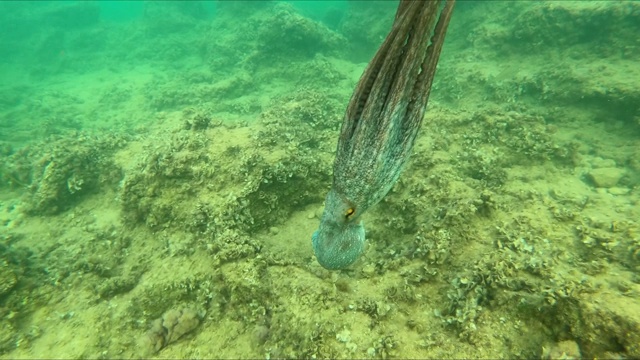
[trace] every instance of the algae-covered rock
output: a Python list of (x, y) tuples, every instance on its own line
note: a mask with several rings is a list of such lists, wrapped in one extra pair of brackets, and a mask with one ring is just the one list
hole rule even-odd
[(612, 167), (602, 168), (594, 169), (589, 172), (589, 177), (594, 183), (597, 187), (606, 188), (611, 188), (616, 186), (625, 173), (624, 169)]
[(16, 340), (18, 336), (16, 330), (9, 322), (4, 320), (0, 320), (0, 355), (4, 354), (4, 353), (14, 349), (16, 346)]
[(6, 261), (0, 259), (0, 299), (6, 295), (14, 288), (17, 283), (17, 277), (15, 273), (11, 269), (8, 265)]
[(346, 46), (346, 39), (341, 35), (333, 31), (321, 23), (305, 17), (298, 13), (291, 4), (279, 3), (273, 9), (270, 14), (259, 22), (256, 30), (257, 34), (259, 51), (262, 56), (281, 58), (285, 56), (289, 62), (292, 57), (305, 58), (311, 57), (317, 53), (337, 53)]
[(84, 195), (96, 190), (106, 184), (112, 185), (117, 183), (121, 178), (120, 170), (114, 165), (113, 160), (110, 156), (113, 152), (124, 145), (126, 141), (122, 135), (110, 134), (96, 136), (80, 133), (72, 133), (66, 136), (56, 137), (38, 146), (30, 147), (16, 153), (8, 161), (18, 170), (14, 170), (12, 178), (29, 182), (28, 192), (25, 198), (24, 210), (30, 214), (43, 214), (48, 215), (58, 213), (66, 209)]
[(115, 276), (108, 279), (99, 283), (96, 288), (96, 291), (101, 298), (109, 298), (114, 296), (114, 295), (127, 292), (134, 288), (138, 282), (139, 277), (133, 276)]
[(189, 308), (183, 308), (179, 309), (171, 309), (164, 313), (162, 317), (152, 322), (151, 327), (147, 333), (140, 339), (139, 343), (141, 355), (146, 356), (154, 354), (163, 348), (175, 342), (185, 335), (195, 330), (200, 323), (202, 316), (196, 310)]
[[(620, 358), (638, 358), (640, 354), (640, 307), (633, 296), (620, 296), (610, 292), (583, 296), (579, 302), (563, 300), (559, 302), (558, 313), (560, 317), (558, 324), (570, 329), (572, 337), (580, 344), (580, 354), (586, 358), (608, 358), (607, 354), (617, 352), (625, 355)], [(566, 354), (570, 356), (576, 356), (576, 354)]]
[(548, 347), (543, 347), (542, 358), (545, 359), (564, 359), (569, 360), (576, 359), (582, 359), (579, 346), (575, 341), (571, 340), (565, 340), (554, 344)]

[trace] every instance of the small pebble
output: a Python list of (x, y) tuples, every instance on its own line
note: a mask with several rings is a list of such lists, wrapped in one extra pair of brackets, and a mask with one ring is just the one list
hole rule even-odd
[(362, 269), (362, 274), (363, 276), (368, 278), (374, 275), (375, 273), (375, 266), (370, 264), (366, 264)]

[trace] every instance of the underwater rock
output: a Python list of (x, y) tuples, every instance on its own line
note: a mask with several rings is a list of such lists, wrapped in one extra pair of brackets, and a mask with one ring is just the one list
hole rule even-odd
[(621, 187), (612, 187), (608, 189), (609, 194), (616, 195), (627, 195), (630, 191), (630, 189), (629, 188)]
[(317, 53), (338, 53), (346, 47), (348, 41), (340, 34), (333, 31), (321, 23), (305, 17), (298, 13), (292, 4), (280, 3), (275, 6), (267, 18), (256, 24), (255, 30), (258, 41), (261, 61), (270, 61), (274, 57), (279, 57), (286, 53), (287, 58), (311, 58)]
[(186, 308), (181, 309), (173, 309), (169, 310), (160, 318), (153, 321), (151, 327), (140, 340), (140, 347), (141, 355), (145, 356), (153, 354), (172, 343), (176, 341), (186, 334), (193, 331), (200, 323), (200, 315), (194, 309)]
[(3, 268), (0, 272), (0, 298), (7, 294), (14, 288), (17, 283), (17, 279), (16, 274), (7, 267), (6, 261), (0, 261), (0, 268)]
[(589, 172), (590, 179), (594, 182), (597, 187), (605, 188), (609, 188), (613, 187), (617, 184), (624, 174), (624, 170), (619, 168), (608, 167), (604, 168), (594, 169)]
[(210, 127), (211, 117), (207, 114), (201, 112), (197, 112), (189, 119), (185, 120), (184, 128), (188, 130), (205, 130)]
[(596, 157), (591, 160), (591, 164), (593, 168), (611, 168), (616, 167), (616, 162), (612, 159), (604, 159), (600, 157)]
[(554, 344), (548, 348), (543, 348), (542, 357), (544, 359), (581, 359), (581, 354), (579, 346), (575, 341), (570, 340), (566, 340)]
[(92, 133), (75, 131), (61, 136), (53, 136), (21, 149), (3, 160), (0, 178), (12, 186), (19, 186), (27, 189), (24, 195), (24, 213), (31, 215), (52, 215), (68, 209), (90, 193), (108, 186), (116, 186), (121, 179), (122, 174), (110, 155), (126, 144), (126, 137), (120, 134), (105, 132), (97, 136)]

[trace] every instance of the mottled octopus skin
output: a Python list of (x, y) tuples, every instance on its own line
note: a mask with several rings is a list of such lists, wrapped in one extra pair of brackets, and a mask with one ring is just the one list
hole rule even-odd
[(365, 250), (365, 233), (361, 217), (368, 209), (379, 202), (396, 182), (412, 150), (413, 144), (423, 119), (437, 63), (455, 1), (438, 0), (428, 1), (401, 0), (391, 31), (361, 77), (348, 105), (339, 138), (333, 170), (333, 185), (326, 198), (324, 212), (318, 229), (312, 236), (313, 248), (318, 262), (324, 267), (331, 270), (343, 269), (354, 263)]

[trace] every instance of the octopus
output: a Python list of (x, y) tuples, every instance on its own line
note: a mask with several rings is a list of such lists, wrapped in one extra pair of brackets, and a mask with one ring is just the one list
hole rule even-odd
[(326, 197), (324, 210), (319, 227), (312, 236), (312, 246), (318, 262), (325, 268), (331, 270), (343, 269), (353, 264), (365, 250), (365, 232), (361, 217), (369, 209), (383, 199), (398, 179), (410, 155), (425, 112), (437, 64), (453, 9), (455, 0), (443, 0), (423, 1), (401, 0), (390, 32), (363, 73), (349, 102), (340, 132), (333, 169), (333, 179), (332, 186)]

